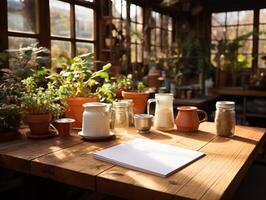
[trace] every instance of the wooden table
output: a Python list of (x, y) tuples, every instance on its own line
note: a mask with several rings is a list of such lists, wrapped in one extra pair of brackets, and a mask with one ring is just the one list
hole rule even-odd
[[(207, 122), (200, 125), (200, 131), (193, 133), (181, 133), (177, 131), (168, 132), (164, 132), (153, 130), (150, 134), (140, 135), (132, 128), (122, 134), (117, 134), (117, 139), (109, 142), (86, 142), (82, 140), (74, 133), (68, 139), (62, 139), (58, 137), (44, 140), (28, 140), (23, 135), (18, 139), (14, 141), (0, 144), (0, 166), (66, 183), (80, 187), (114, 195), (124, 198), (131, 199), (217, 199), (232, 197), (237, 187), (265, 139), (265, 129), (237, 126), (236, 131), (236, 135), (232, 138), (225, 138), (216, 136), (214, 123)], [(159, 177), (128, 169), (94, 159), (92, 155), (93, 152), (113, 145), (140, 137), (177, 146), (204, 152), (206, 156), (195, 162), (185, 168), (166, 178)]]

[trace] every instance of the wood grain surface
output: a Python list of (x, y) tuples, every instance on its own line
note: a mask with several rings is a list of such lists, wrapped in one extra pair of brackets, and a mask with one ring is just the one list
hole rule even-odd
[[(111, 141), (95, 142), (82, 141), (75, 131), (69, 138), (61, 138), (57, 137), (44, 140), (32, 140), (26, 139), (24, 135), (14, 141), (0, 144), (0, 166), (24, 172), (62, 182), (72, 185), (105, 193), (128, 199), (226, 199), (231, 197), (245, 174), (245, 173), (255, 157), (265, 138), (265, 129), (239, 126), (237, 126), (235, 136), (230, 138), (218, 137), (215, 133), (215, 124), (210, 122), (205, 122), (200, 125), (199, 131), (191, 133), (181, 133), (176, 130), (169, 132), (164, 132), (152, 129), (149, 134), (138, 134), (134, 128), (130, 128), (125, 132), (116, 134), (116, 139)], [(98, 150), (131, 140), (137, 138), (142, 138), (151, 139), (155, 141), (190, 149), (203, 151), (206, 156), (166, 178), (159, 177), (132, 170), (94, 159), (91, 154)]]

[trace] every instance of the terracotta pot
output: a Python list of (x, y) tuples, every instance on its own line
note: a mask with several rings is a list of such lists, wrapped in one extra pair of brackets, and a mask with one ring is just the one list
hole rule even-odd
[[(182, 107), (177, 107), (178, 113), (176, 119), (176, 123), (177, 129), (178, 131), (187, 132), (192, 132), (197, 131), (200, 123), (206, 121), (208, 117), (206, 112), (197, 108), (198, 107), (190, 106), (180, 106)], [(204, 119), (200, 120), (199, 121), (198, 112), (200, 112), (204, 114)]]
[(16, 139), (19, 134), (20, 133), (16, 130), (11, 130), (13, 131), (3, 132), (0, 131), (0, 142), (6, 142)]
[(65, 117), (70, 118), (76, 119), (74, 120), (76, 121), (72, 124), (74, 128), (81, 128), (82, 126), (82, 117), (84, 109), (84, 107), (82, 106), (84, 103), (93, 102), (97, 102), (99, 101), (99, 97), (97, 96), (92, 96), (90, 97), (69, 97), (67, 101), (68, 105), (68, 107), (65, 113)]
[(122, 91), (122, 95), (124, 99), (132, 99), (134, 104), (133, 106), (133, 110), (134, 114), (143, 114), (145, 112), (147, 101), (149, 96), (149, 92), (142, 92), (126, 91)]
[(148, 85), (149, 87), (153, 87), (158, 88), (160, 85), (160, 80), (159, 79), (160, 75), (158, 74), (150, 74), (152, 75), (148, 75), (148, 81), (147, 79)]
[(49, 130), (49, 126), (52, 119), (52, 115), (50, 114), (28, 114), (27, 119), (28, 124), (31, 132), (31, 135), (44, 135), (48, 134)]

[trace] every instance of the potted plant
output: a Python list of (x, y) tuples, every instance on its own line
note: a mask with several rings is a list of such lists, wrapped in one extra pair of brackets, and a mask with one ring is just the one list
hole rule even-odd
[(52, 83), (48, 83), (47, 88), (39, 87), (37, 86), (33, 77), (32, 76), (25, 79), (21, 81), (25, 85), (25, 90), (22, 94), (21, 99), (21, 106), (26, 116), (26, 120), (29, 126), (30, 130), (30, 134), (33, 136), (41, 136), (39, 137), (45, 136), (50, 134), (49, 130), (50, 122), (52, 121), (52, 117), (58, 117), (64, 112), (65, 108), (60, 102), (61, 100), (65, 99), (65, 96), (61, 94), (61, 93)]
[(6, 141), (14, 139), (18, 134), (18, 129), (20, 124), (21, 114), (21, 110), (19, 104), (19, 100), (20, 94), (22, 90), (21, 86), (18, 82), (18, 78), (11, 71), (7, 69), (1, 69), (0, 72), (0, 141)]
[(124, 99), (132, 99), (133, 101), (133, 110), (134, 114), (141, 114), (145, 112), (147, 101), (149, 96), (149, 92), (145, 90), (145, 85), (140, 81), (134, 81), (133, 76), (130, 74), (129, 74), (126, 79), (126, 90), (122, 90), (122, 95)]
[[(66, 62), (61, 64), (62, 68), (61, 72), (52, 74), (49, 78), (50, 78), (54, 81), (53, 83), (59, 87), (59, 91), (67, 96), (68, 96), (67, 101), (68, 106), (65, 113), (65, 117), (73, 118), (76, 120), (73, 124), (73, 127), (77, 128), (81, 128), (82, 124), (82, 116), (84, 109), (82, 105), (88, 102), (95, 102), (100, 100), (111, 99), (112, 92), (108, 93), (103, 91), (109, 87), (105, 85), (109, 79), (109, 75), (107, 71), (111, 66), (111, 64), (104, 65), (100, 71), (93, 70), (93, 56), (92, 52), (87, 54), (84, 54), (71, 59)], [(98, 88), (103, 87), (102, 90)]]

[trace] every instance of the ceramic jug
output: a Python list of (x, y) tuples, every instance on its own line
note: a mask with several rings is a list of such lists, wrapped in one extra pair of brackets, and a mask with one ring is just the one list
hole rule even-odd
[[(190, 106), (180, 106), (182, 107), (177, 107), (178, 113), (176, 118), (176, 122), (177, 130), (183, 132), (193, 132), (198, 130), (199, 124), (207, 120), (208, 116), (206, 112), (197, 108), (198, 107)], [(204, 114), (204, 118), (201, 120), (199, 120), (198, 113), (199, 112), (200, 112)]]
[(87, 103), (83, 104), (84, 110), (83, 115), (82, 128), (82, 132), (83, 136), (94, 137), (101, 137), (110, 135), (110, 105), (108, 104), (96, 102), (91, 102), (93, 103)]
[(148, 100), (147, 111), (149, 115), (150, 113), (150, 104), (153, 102), (157, 103), (156, 104), (154, 118), (154, 128), (160, 130), (165, 131), (169, 131), (174, 129), (174, 123), (173, 104), (173, 94), (169, 93), (159, 93), (155, 94), (155, 99), (150, 99)]

